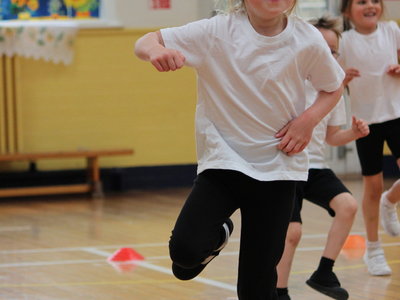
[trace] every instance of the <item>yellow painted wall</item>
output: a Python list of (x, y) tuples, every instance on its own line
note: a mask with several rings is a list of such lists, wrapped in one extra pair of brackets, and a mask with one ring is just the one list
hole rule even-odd
[[(16, 63), (18, 76), (17, 81), (19, 116), (19, 135), (20, 151), (25, 152), (82, 149), (133, 148), (136, 153), (132, 156), (101, 158), (101, 167), (119, 167), (173, 165), (195, 163), (194, 115), (196, 100), (196, 89), (195, 74), (193, 70), (185, 68), (177, 72), (159, 73), (148, 63), (141, 61), (134, 56), (133, 49), (134, 42), (147, 31), (139, 30), (112, 29), (86, 29), (79, 32), (75, 47), (75, 57), (71, 66), (18, 57)], [(57, 169), (80, 168), (84, 163), (80, 160), (62, 160), (58, 161), (39, 161), (38, 165), (40, 169)]]
[[(148, 63), (139, 60), (133, 54), (133, 47), (135, 40), (150, 30), (116, 29), (86, 29), (79, 32), (75, 47), (75, 57), (73, 63), (67, 66), (43, 61), (20, 57), (15, 58), (16, 74), (16, 97), (18, 112), (18, 137), (19, 151), (23, 152), (113, 148), (133, 148), (136, 153), (132, 156), (102, 158), (100, 162), (102, 167), (121, 167), (175, 165), (195, 163), (194, 116), (196, 97), (195, 72), (187, 67), (177, 72), (159, 73)], [(71, 169), (84, 167), (84, 161), (77, 160), (38, 161), (38, 167), (43, 170), (54, 169)], [(0, 171), (27, 168), (27, 163), (0, 165)], [(4, 118), (2, 117), (0, 147), (4, 152)], [(4, 99), (1, 98), (0, 114), (4, 115)], [(390, 154), (389, 150), (385, 146), (385, 154)]]

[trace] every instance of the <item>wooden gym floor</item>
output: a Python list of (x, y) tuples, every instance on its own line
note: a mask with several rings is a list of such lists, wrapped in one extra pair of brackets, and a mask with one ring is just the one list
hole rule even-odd
[[(114, 300), (236, 300), (235, 288), (240, 226), (240, 216), (238, 211), (233, 217), (236, 228), (226, 248), (196, 279), (188, 282), (180, 282), (171, 275), (167, 244), (175, 219), (190, 188), (157, 190), (136, 190), (115, 194), (108, 194), (104, 200), (91, 200), (84, 196), (67, 196), (5, 199), (0, 200), (0, 300)], [(392, 238), (382, 233), (382, 240), (388, 261), (393, 271), (393, 276), (373, 277), (368, 274), (358, 251), (341, 254), (336, 263), (335, 271), (342, 283), (349, 290), (351, 300), (400, 300), (400, 238)], [(293, 300), (319, 300), (330, 299), (310, 289), (305, 282), (318, 264), (331, 219), (319, 208), (306, 202), (303, 210), (304, 234), (295, 258), (289, 288)], [(146, 258), (136, 265), (110, 265), (106, 259), (115, 251), (127, 247), (131, 248)], [(346, 184), (359, 200), (363, 188), (360, 180), (345, 180)], [(363, 234), (363, 222), (359, 211), (351, 234)]]

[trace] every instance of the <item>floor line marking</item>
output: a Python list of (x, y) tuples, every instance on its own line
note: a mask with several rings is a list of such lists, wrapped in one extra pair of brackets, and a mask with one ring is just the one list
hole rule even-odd
[[(103, 259), (99, 260), (100, 259), (86, 259), (82, 260), (72, 260), (50, 261), (40, 261), (28, 262), (6, 263), (0, 264), (0, 268), (7, 268), (28, 267), (35, 267), (48, 266), (57, 265), (80, 264), (84, 264), (103, 263), (107, 262)], [(170, 259), (169, 256), (156, 256), (152, 257), (146, 257), (146, 261), (156, 261)], [(238, 252), (231, 251), (233, 252), (220, 253), (219, 257), (220, 256), (234, 256), (238, 255)], [(399, 261), (390, 261), (393, 263), (397, 263)], [(340, 267), (336, 267), (337, 270)], [(308, 250), (303, 250), (306, 251)]]
[(98, 259), (94, 260), (88, 260), (84, 259), (86, 260), (73, 260), (53, 261), (44, 261), (26, 262), (10, 263), (6, 263), (0, 264), (0, 268), (22, 267), (38, 267), (42, 266), (61, 265), (78, 264), (97, 263), (101, 263), (105, 261), (103, 260)]
[[(97, 285), (114, 285), (137, 284), (143, 284), (166, 283), (170, 283), (177, 282), (177, 279), (171, 278), (172, 279), (157, 280), (153, 279), (149, 280), (138, 280), (116, 281), (109, 281), (75, 282), (53, 283), (28, 283), (14, 284), (0, 283), (0, 288), (13, 288), (36, 287), (43, 287), (66, 286), (74, 286)], [(358, 264), (360, 265), (347, 266), (345, 267), (336, 267), (335, 269), (341, 270), (354, 269), (365, 268), (365, 265)], [(310, 270), (292, 271), (291, 275), (311, 274), (315, 269)], [(215, 278), (212, 280), (217, 280), (232, 279), (237, 278), (234, 276), (220, 276)], [(396, 264), (400, 263), (400, 260), (396, 260), (392, 261), (389, 261), (389, 264)]]
[[(191, 280), (194, 281), (199, 282), (204, 284), (221, 288), (231, 291), (236, 291), (236, 286), (234, 285), (228, 284), (210, 279), (205, 278), (201, 277), (198, 276)], [(149, 263), (145, 261), (138, 261), (135, 265), (139, 266), (152, 270), (172, 276), (174, 276), (170, 268), (167, 268), (159, 266)], [(95, 248), (89, 248), (89, 247), (84, 249), (86, 252), (99, 255), (101, 256), (108, 257), (112, 254)]]
[(43, 287), (66, 286), (74, 286), (97, 285), (114, 285), (137, 284), (144, 284), (165, 283), (169, 283), (176, 282), (176, 279), (161, 280), (157, 280), (151, 279), (153, 280), (137, 280), (115, 281), (102, 281), (74, 282), (52, 283), (33, 283), (11, 284), (4, 283), (0, 284), (0, 288), (10, 288), (14, 287), (18, 288), (25, 287)]
[(32, 226), (3, 226), (5, 227), (0, 227), (0, 232), (7, 232), (26, 231), (30, 231), (32, 230)]
[[(19, 267), (47, 266), (54, 265), (73, 264), (96, 263), (103, 262), (103, 260), (93, 259), (86, 259), (84, 260), (73, 260), (51, 261), (42, 261), (26, 262), (10, 263), (6, 263), (0, 264), (0, 268)], [(102, 256), (110, 255), (112, 254), (107, 252), (94, 248), (96, 247), (82, 247), (75, 251), (83, 251)], [(295, 250), (301, 252), (316, 251), (320, 251), (324, 249), (324, 247), (300, 247)], [(170, 257), (166, 255), (164, 256), (152, 256), (146, 257), (146, 261), (170, 260)], [(236, 256), (240, 253), (237, 251), (224, 251), (226, 252), (221, 252), (219, 256)], [(400, 242), (396, 243), (390, 243), (382, 244), (383, 248), (384, 247), (400, 246)], [(393, 261), (396, 263), (398, 261)]]
[(118, 249), (124, 247), (140, 248), (155, 247), (167, 247), (169, 243), (144, 243), (146, 244), (142, 244), (108, 245), (103, 245), (91, 247), (67, 247), (53, 248), (31, 249), (26, 249), (6, 250), (2, 250), (1, 249), (0, 254), (15, 254), (19, 253), (23, 254), (30, 253), (40, 253), (63, 252), (67, 252), (82, 251), (83, 248), (87, 248), (108, 249)]
[[(61, 252), (65, 252), (82, 251), (82, 249), (88, 247), (61, 247), (59, 248), (53, 248), (31, 249), (26, 249), (4, 250), (0, 250), (0, 254), (15, 254), (22, 253), (20, 254), (33, 253), (42, 253)], [(167, 247), (169, 243), (141, 243), (137, 244), (113, 245), (105, 245), (91, 246), (88, 248), (107, 249), (117, 249), (125, 247), (138, 248), (163, 247)], [(318, 238), (327, 237), (327, 234), (309, 234), (307, 235), (303, 235), (301, 239), (311, 239)], [(236, 242), (240, 242), (240, 238), (230, 238), (229, 241), (231, 243)], [(365, 232), (351, 232), (350, 235), (365, 235)], [(400, 243), (388, 243), (386, 244), (382, 244), (383, 246), (388, 245), (396, 245), (394, 246), (400, 245)], [(384, 233), (380, 231), (379, 233)]]

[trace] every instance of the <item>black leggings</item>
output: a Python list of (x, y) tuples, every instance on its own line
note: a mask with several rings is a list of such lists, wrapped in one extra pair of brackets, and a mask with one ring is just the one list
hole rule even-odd
[(381, 123), (371, 124), (369, 125), (370, 133), (365, 137), (356, 140), (357, 150), (363, 176), (369, 176), (379, 174), (383, 169), (383, 154), (384, 142), (386, 142), (393, 155), (396, 159), (400, 159), (400, 118)]
[(241, 212), (241, 236), (239, 260), (238, 289), (239, 300), (277, 300), (276, 289), (277, 274), (275, 270), (283, 252), (287, 228), (290, 219), (294, 201), (296, 181), (259, 181), (249, 177), (240, 172), (228, 170), (206, 170), (197, 177), (193, 188), (183, 207), (172, 232), (170, 243), (170, 257), (178, 265), (189, 268), (197, 266), (215, 250), (221, 241), (221, 225), (239, 208)]

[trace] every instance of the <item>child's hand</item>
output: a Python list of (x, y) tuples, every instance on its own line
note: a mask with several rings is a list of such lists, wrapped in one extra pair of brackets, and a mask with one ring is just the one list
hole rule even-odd
[(288, 155), (293, 155), (302, 152), (308, 144), (311, 139), (313, 128), (308, 122), (299, 117), (291, 121), (280, 130), (278, 132), (275, 136), (277, 138), (281, 138), (281, 141), (278, 146), (278, 149), (284, 152)]
[(398, 64), (394, 65), (390, 65), (387, 71), (387, 74), (395, 77), (399, 77), (400, 79), (400, 65)]
[(353, 68), (350, 68), (345, 71), (345, 77), (343, 81), (343, 85), (345, 86), (355, 77), (360, 77), (360, 74), (358, 70)]
[(160, 45), (156, 45), (149, 54), (149, 60), (157, 70), (161, 72), (174, 71), (183, 67), (184, 66), (185, 58), (182, 53), (176, 50), (172, 49), (165, 48)]
[(352, 130), (354, 133), (356, 137), (356, 139), (367, 136), (369, 133), (369, 127), (367, 123), (363, 120), (362, 119), (358, 119), (354, 116), (352, 116)]

